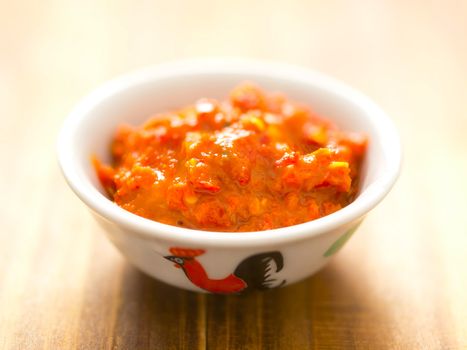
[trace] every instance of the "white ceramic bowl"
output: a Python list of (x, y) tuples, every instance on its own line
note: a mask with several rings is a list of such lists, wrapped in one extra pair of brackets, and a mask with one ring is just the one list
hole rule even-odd
[[(157, 66), (120, 77), (103, 85), (81, 101), (65, 121), (58, 140), (59, 161), (64, 175), (71, 188), (92, 211), (110, 239), (133, 264), (146, 273), (171, 285), (190, 290), (224, 293), (234, 293), (257, 288), (269, 288), (290, 284), (310, 276), (327, 263), (331, 256), (347, 241), (368, 212), (383, 199), (395, 182), (400, 170), (401, 156), (399, 140), (393, 124), (379, 107), (362, 94), (334, 79), (306, 69), (282, 64), (244, 60), (207, 59), (184, 61)], [(124, 210), (107, 198), (97, 179), (89, 158), (96, 153), (101, 159), (108, 160), (109, 143), (117, 126), (122, 123), (139, 124), (151, 115), (192, 103), (201, 97), (225, 98), (234, 85), (246, 80), (254, 81), (267, 91), (282, 91), (291, 99), (307, 103), (317, 112), (333, 120), (343, 129), (366, 133), (369, 137), (369, 146), (362, 173), (361, 188), (354, 202), (331, 215), (303, 224), (266, 231), (237, 233), (215, 232), (186, 229), (163, 224), (140, 217)]]

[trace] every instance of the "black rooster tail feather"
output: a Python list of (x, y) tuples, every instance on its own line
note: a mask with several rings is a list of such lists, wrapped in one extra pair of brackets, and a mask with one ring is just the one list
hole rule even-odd
[(277, 279), (274, 278), (276, 273), (282, 270), (284, 266), (283, 257), (279, 251), (274, 251), (254, 255), (247, 258), (240, 263), (234, 271), (234, 275), (240, 278), (246, 282), (248, 290), (253, 289), (258, 289), (262, 290), (279, 287), (283, 286), (286, 282), (285, 279), (278, 284)]

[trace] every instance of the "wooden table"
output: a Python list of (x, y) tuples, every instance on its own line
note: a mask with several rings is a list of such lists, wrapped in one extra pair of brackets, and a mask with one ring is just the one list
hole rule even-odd
[[(300, 349), (467, 349), (467, 3), (463, 1), (323, 1), (287, 0), (266, 2), (243, 0), (232, 2), (210, 1), (45, 1), (38, 2), (2, 0), (0, 16), (0, 199), (0, 349)], [(228, 297), (196, 294), (174, 289), (147, 277), (128, 264), (106, 240), (81, 203), (66, 186), (56, 164), (55, 141), (60, 125), (77, 100), (98, 84), (127, 70), (163, 61), (202, 55), (240, 55), (278, 60), (312, 67), (336, 76), (369, 94), (394, 118), (404, 145), (404, 168), (398, 184), (382, 204), (374, 210), (351, 241), (323, 271), (300, 283), (267, 293)]]

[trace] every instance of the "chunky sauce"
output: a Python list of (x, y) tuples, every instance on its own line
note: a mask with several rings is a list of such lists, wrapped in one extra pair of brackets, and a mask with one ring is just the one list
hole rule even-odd
[(257, 231), (293, 225), (316, 219), (334, 212), (350, 203), (356, 195), (360, 166), (366, 147), (366, 138), (358, 134), (341, 131), (331, 122), (317, 115), (306, 106), (290, 101), (280, 94), (267, 94), (253, 84), (247, 83), (234, 88), (227, 101), (200, 99), (195, 104), (170, 113), (156, 115), (139, 127), (123, 125), (118, 128), (111, 146), (113, 164), (105, 165), (95, 158), (94, 163), (100, 181), (116, 204), (127, 210), (143, 217), (167, 224), (190, 228), (221, 231)]

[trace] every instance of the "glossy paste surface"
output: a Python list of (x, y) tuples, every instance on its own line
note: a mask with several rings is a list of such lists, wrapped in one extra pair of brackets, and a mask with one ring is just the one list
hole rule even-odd
[(314, 113), (310, 106), (290, 101), (283, 95), (276, 93), (266, 93), (252, 83), (245, 83), (234, 88), (227, 100), (221, 101), (205, 98), (179, 110), (156, 115), (139, 127), (123, 125), (118, 128), (111, 146), (113, 164), (105, 165), (95, 158), (94, 163), (100, 180), (113, 200), (124, 209), (146, 218), (181, 227), (220, 231), (257, 231), (293, 225), (319, 218), (342, 208), (353, 200), (357, 192), (359, 171), (366, 147), (366, 138), (362, 135), (339, 130), (332, 122)]

